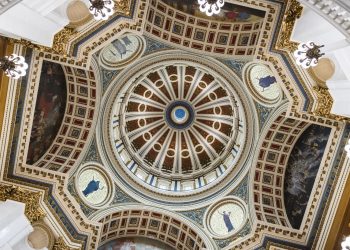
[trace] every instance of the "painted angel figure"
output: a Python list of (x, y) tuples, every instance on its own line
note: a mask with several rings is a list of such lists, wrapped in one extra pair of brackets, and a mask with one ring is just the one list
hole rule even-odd
[(226, 213), (226, 211), (223, 211), (223, 213), (217, 212), (224, 217), (223, 218), (223, 219), (227, 228), (228, 232), (230, 232), (234, 230), (234, 227), (230, 219), (231, 213), (231, 212)]

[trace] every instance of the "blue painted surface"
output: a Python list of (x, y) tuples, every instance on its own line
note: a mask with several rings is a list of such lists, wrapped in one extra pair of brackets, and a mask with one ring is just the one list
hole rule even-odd
[(185, 111), (182, 109), (180, 108), (175, 111), (175, 116), (180, 119), (184, 118), (185, 114)]
[(104, 187), (100, 188), (100, 181), (95, 181), (94, 179), (90, 181), (85, 189), (82, 191), (85, 197), (86, 197), (90, 194), (98, 190), (104, 189), (102, 188)]
[(275, 83), (276, 83), (276, 78), (273, 76), (267, 76), (257, 79), (259, 80), (259, 84), (263, 89), (264, 92), (264, 89)]

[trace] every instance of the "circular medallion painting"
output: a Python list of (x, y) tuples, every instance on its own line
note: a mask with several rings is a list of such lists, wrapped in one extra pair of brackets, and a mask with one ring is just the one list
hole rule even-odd
[(277, 80), (268, 66), (259, 64), (255, 64), (251, 66), (248, 72), (248, 87), (253, 91), (253, 96), (260, 101), (266, 104), (273, 104), (280, 100), (281, 93), (281, 89)]
[(76, 181), (76, 186), (80, 196), (88, 205), (96, 206), (99, 207), (105, 204), (109, 199), (111, 195), (111, 183), (109, 179), (106, 174), (101, 170), (100, 170), (98, 166), (87, 165), (80, 170), (77, 176)]
[(139, 56), (142, 52), (144, 47), (142, 38), (136, 35), (128, 33), (123, 35), (119, 38), (113, 41), (102, 50), (100, 56), (100, 61), (103, 67), (115, 69), (124, 67)]
[(230, 236), (234, 234), (240, 230), (245, 223), (247, 219), (246, 213), (246, 209), (244, 203), (239, 199), (235, 198), (231, 198), (220, 202), (209, 208), (209, 212), (207, 216), (207, 226), (210, 232), (218, 238), (225, 238)]

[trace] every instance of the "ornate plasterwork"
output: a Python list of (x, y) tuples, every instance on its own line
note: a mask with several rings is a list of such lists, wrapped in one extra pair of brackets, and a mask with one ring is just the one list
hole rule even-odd
[(296, 20), (296, 19), (300, 18), (301, 14), (302, 14), (303, 8), (297, 0), (291, 0), (289, 4), (289, 6), (286, 13), (285, 13), (280, 31), (279, 36), (278, 42), (276, 43), (276, 47), (277, 49), (293, 51), (297, 48), (298, 43), (294, 42), (290, 40), (294, 27)]
[[(185, 53), (179, 53), (179, 51), (166, 52), (153, 54), (144, 58), (140, 64), (142, 68), (133, 67), (127, 69), (119, 75), (114, 84), (110, 86), (107, 91), (109, 99), (106, 101), (102, 126), (97, 129), (97, 145), (104, 145), (99, 148), (101, 152), (105, 151), (103, 159), (104, 165), (109, 166), (118, 178), (118, 182), (124, 189), (126, 193), (135, 192), (137, 199), (147, 199), (151, 197), (158, 200), (167, 205), (176, 204), (182, 205), (184, 210), (190, 208), (185, 206), (185, 201), (189, 203), (193, 209), (196, 201), (205, 202), (206, 199), (199, 199), (195, 197), (210, 197), (208, 191), (213, 194), (218, 191), (222, 191), (229, 192), (229, 188), (224, 186), (236, 185), (232, 178), (241, 179), (242, 173), (235, 177), (235, 173), (241, 172), (242, 165), (245, 160), (249, 150), (242, 150), (242, 154), (240, 154), (238, 144), (242, 147), (249, 147), (252, 136), (254, 132), (247, 132), (245, 139), (235, 146), (231, 153), (237, 155), (235, 160), (233, 156), (228, 158), (221, 164), (232, 164), (226, 167), (233, 166), (232, 171), (228, 171), (224, 174), (218, 175), (216, 180), (203, 187), (184, 191), (171, 189), (167, 190), (158, 188), (146, 182), (153, 179), (137, 177), (135, 171), (131, 171), (129, 167), (135, 168), (136, 162), (134, 165), (126, 152), (119, 156), (120, 150), (124, 150), (125, 146), (112, 136), (120, 134), (119, 130), (115, 131), (118, 126), (126, 126), (114, 113), (113, 103), (120, 106), (119, 95), (127, 100), (129, 85), (133, 83), (135, 79), (141, 80), (137, 77), (139, 74), (146, 76), (150, 66), (154, 69), (159, 65), (170, 64), (178, 62), (183, 62), (187, 65), (197, 65), (209, 72), (223, 81), (227, 81), (236, 93), (232, 92), (230, 96), (234, 97), (237, 101), (236, 105), (241, 108), (240, 113), (247, 117), (240, 120), (239, 130), (248, 130), (252, 131), (257, 129), (255, 122), (249, 120), (257, 115), (253, 110), (247, 111), (255, 106), (246, 99), (246, 95), (240, 85), (232, 81), (240, 81), (236, 78), (232, 79), (232, 71), (228, 74), (227, 69), (224, 65), (220, 64), (216, 66), (218, 62), (211, 60), (207, 62), (205, 58), (200, 58), (194, 55)], [(174, 179), (180, 181), (188, 177), (184, 176), (180, 178)], [(144, 187), (142, 193), (138, 192), (139, 187)], [(208, 177), (204, 174), (204, 178), (200, 181), (205, 184), (204, 179)], [(245, 165), (243, 172), (248, 170), (247, 165)], [(107, 146), (104, 142), (112, 140)], [(119, 158), (114, 155), (116, 151)], [(156, 175), (160, 179), (164, 177)], [(223, 181), (230, 179), (231, 178), (230, 182)], [(226, 77), (231, 74), (231, 78)], [(102, 136), (99, 134), (103, 131)], [(202, 192), (206, 189), (206, 193)]]
[(40, 206), (41, 194), (40, 192), (32, 192), (15, 185), (8, 185), (0, 183), (0, 200), (2, 201), (6, 201), (7, 199), (25, 203), (25, 214), (28, 219), (32, 223), (42, 220), (45, 216), (45, 212), (43, 210)]
[[(65, 193), (65, 186), (67, 182), (67, 174), (63, 173), (59, 173), (52, 170), (30, 167), (19, 164), (20, 175), (35, 179), (45, 180), (46, 182), (55, 183), (55, 187), (52, 192), (54, 193), (54, 198), (58, 199), (59, 203), (49, 202), (54, 208), (50, 211), (56, 215), (56, 220), (64, 219), (62, 212), (55, 208), (62, 206), (70, 218), (74, 218), (78, 222), (74, 226), (81, 231), (91, 233), (92, 236), (87, 241), (88, 246), (93, 248), (99, 233), (99, 228), (90, 223), (83, 214), (78, 204), (71, 195)], [(77, 68), (87, 69), (91, 62), (91, 54), (98, 50), (113, 40), (122, 33), (131, 30), (142, 31), (142, 24), (141, 20), (145, 11), (146, 2), (141, 2), (137, 21), (116, 21), (115, 25), (111, 25), (107, 30), (103, 31), (99, 30), (100, 33), (94, 37), (93, 32), (85, 32), (93, 36), (81, 46), (83, 47), (77, 50), (77, 58), (73, 57), (61, 55), (54, 55), (47, 51), (43, 50), (37, 55), (41, 58), (47, 58), (67, 65), (77, 65)], [(330, 103), (327, 101), (326, 107), (323, 107), (317, 116), (300, 112), (302, 109), (302, 98), (305, 98), (300, 94), (299, 89), (307, 88), (303, 82), (298, 86), (287, 73), (286, 66), (279, 57), (264, 54), (260, 54), (259, 59), (271, 62), (275, 69), (282, 79), (282, 85), (285, 86), (285, 90), (291, 103), (291, 108), (287, 112), (286, 116), (292, 116), (299, 120), (309, 122), (315, 122), (332, 126), (337, 126), (340, 132), (342, 126), (330, 116), (326, 118), (321, 116), (326, 116), (330, 109)], [(273, 235), (276, 237), (293, 239), (296, 237), (305, 240), (308, 234), (307, 229), (310, 228), (312, 217), (308, 215), (307, 222), (302, 230), (302, 233), (293, 232), (275, 225), (265, 225), (265, 222), (257, 223), (253, 230), (254, 234), (251, 238), (240, 241), (237, 247), (245, 248), (255, 245), (259, 241), (262, 234), (269, 235)], [(268, 43), (272, 29), (272, 25), (266, 25), (267, 29), (260, 43), (260, 48), (268, 49)], [(29, 116), (23, 120), (23, 133), (27, 134), (30, 127), (30, 112), (28, 111), (30, 106), (25, 106), (23, 116)], [(35, 84), (29, 80), (28, 93), (29, 99), (24, 99), (28, 102), (35, 102)], [(28, 140), (24, 139), (18, 143), (20, 144), (18, 156), (19, 162), (23, 161), (23, 157), (25, 153), (23, 144)], [(330, 166), (329, 164), (322, 169), (321, 179), (325, 180)], [(337, 132), (332, 144), (336, 145), (339, 137), (342, 133)], [(329, 162), (332, 158), (332, 151), (337, 146), (331, 146), (330, 152), (327, 156)], [(33, 71), (40, 69), (35, 60)], [(318, 195), (315, 202), (313, 200), (311, 206), (317, 207)], [(322, 180), (314, 185), (321, 186), (325, 183)], [(116, 198), (115, 202), (119, 203), (124, 198)], [(314, 209), (309, 211), (314, 215), (317, 211)], [(288, 14), (291, 16), (296, 15), (297, 11)], [(59, 227), (65, 228), (64, 223), (60, 223)], [(73, 47), (74, 42), (71, 41), (69, 49)], [(271, 17), (271, 23), (273, 23), (274, 14)], [(319, 187), (316, 192), (322, 193)], [(319, 95), (328, 95), (323, 92)], [(272, 9), (277, 10), (274, 5)], [(24, 88), (22, 93), (26, 92)], [(61, 233), (67, 233), (62, 230)], [(71, 237), (70, 240), (75, 241)], [(124, 201), (131, 201), (127, 199)]]

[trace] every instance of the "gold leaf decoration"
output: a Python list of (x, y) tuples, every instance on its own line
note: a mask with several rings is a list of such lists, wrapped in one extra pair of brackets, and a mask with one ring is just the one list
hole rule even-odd
[(58, 237), (55, 242), (52, 249), (55, 250), (78, 250), (78, 248), (72, 248), (66, 245), (66, 244), (62, 237)]
[(114, 6), (115, 12), (119, 13), (122, 13), (128, 15), (130, 14), (130, 6), (129, 8), (130, 3), (129, 0), (119, 0), (115, 1), (115, 8)]
[(296, 21), (296, 19), (300, 18), (301, 14), (302, 14), (303, 8), (297, 0), (291, 0), (286, 13), (285, 13), (280, 32), (279, 38), (277, 42), (276, 47), (278, 49), (285, 49), (291, 51), (295, 50), (297, 48), (298, 44), (298, 43), (291, 41), (290, 42), (292, 32)]
[(329, 117), (333, 103), (333, 101), (332, 97), (327, 89), (318, 86), (314, 86), (313, 88), (315, 91), (317, 95), (317, 107), (315, 111), (314, 112), (315, 115), (326, 117)]
[(67, 50), (68, 42), (73, 35), (77, 33), (74, 28), (68, 27), (66, 27), (63, 29), (54, 36), (54, 40), (53, 44), (52, 49), (56, 54), (66, 55)]
[(31, 223), (41, 220), (45, 217), (45, 213), (44, 212), (40, 206), (40, 198), (41, 196), (39, 192), (34, 192), (26, 190), (17, 186), (11, 185), (0, 184), (0, 199), (1, 201), (5, 201), (8, 199), (20, 202), (25, 203), (25, 214), (28, 219)]

